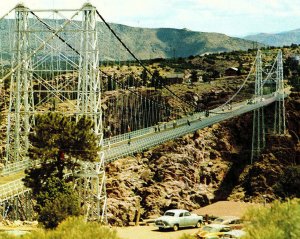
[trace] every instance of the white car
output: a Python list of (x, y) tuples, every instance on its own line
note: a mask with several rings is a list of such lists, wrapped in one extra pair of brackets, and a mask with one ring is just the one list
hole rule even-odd
[(219, 217), (212, 221), (213, 224), (217, 224), (228, 225), (233, 229), (240, 229), (244, 227), (243, 220), (241, 218), (234, 216), (222, 216), (224, 217)]
[(180, 228), (185, 227), (196, 226), (194, 227), (200, 228), (203, 221), (203, 217), (195, 214), (191, 214), (189, 211), (180, 209), (172, 209), (174, 210), (169, 210), (165, 212), (163, 216), (158, 218), (155, 220), (155, 224), (159, 229), (160, 230), (167, 228), (173, 228), (174, 231), (176, 231)]
[(221, 237), (221, 239), (238, 239), (244, 236), (245, 234), (246, 236), (246, 232), (242, 230), (232, 230), (232, 231), (224, 233)]

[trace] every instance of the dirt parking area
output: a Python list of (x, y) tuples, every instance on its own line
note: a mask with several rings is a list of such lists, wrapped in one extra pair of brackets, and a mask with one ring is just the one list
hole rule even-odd
[[(120, 238), (125, 239), (178, 239), (184, 234), (188, 234), (192, 235), (196, 233), (199, 229), (195, 228), (191, 228), (181, 229), (175, 232), (171, 230), (159, 231), (157, 227), (154, 226), (154, 224), (149, 224), (149, 226), (142, 226), (122, 227), (118, 227), (114, 228), (117, 232)], [(243, 202), (223, 201), (218, 202), (194, 211), (192, 212), (201, 215), (207, 215), (215, 217), (224, 216), (235, 216), (242, 217), (249, 208), (262, 206), (261, 204), (247, 203)]]
[(149, 226), (142, 226), (122, 227), (114, 228), (117, 232), (119, 237), (123, 239), (176, 239), (180, 238), (183, 234), (194, 234), (200, 229), (194, 228), (186, 228), (175, 231), (171, 230), (159, 231), (158, 228), (153, 225), (150, 224)]

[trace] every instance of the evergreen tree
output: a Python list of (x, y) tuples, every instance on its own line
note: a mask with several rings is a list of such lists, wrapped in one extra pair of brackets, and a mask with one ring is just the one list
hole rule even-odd
[[(38, 115), (36, 118), (36, 124), (33, 132), (29, 137), (32, 146), (29, 148), (28, 155), (33, 162), (33, 166), (25, 171), (26, 175), (23, 180), (26, 186), (32, 189), (33, 195), (37, 201), (36, 211), (39, 215), (39, 220), (47, 226), (51, 227), (56, 225), (53, 221), (49, 222), (49, 218), (44, 216), (50, 212), (52, 207), (57, 215), (56, 217), (50, 214), (59, 221), (65, 219), (66, 215), (78, 215), (78, 209), (73, 204), (80, 205), (75, 198), (73, 190), (69, 184), (72, 178), (64, 176), (67, 173), (75, 173), (80, 167), (79, 161), (88, 161), (92, 162), (97, 160), (99, 148), (97, 137), (93, 131), (94, 123), (89, 119), (83, 116), (76, 122), (75, 117), (71, 118), (57, 113), (49, 113), (45, 115)], [(64, 199), (69, 198), (73, 198), (72, 202)], [(56, 206), (61, 205), (61, 207)]]
[(140, 76), (141, 77), (143, 86), (147, 86), (148, 76), (146, 69), (144, 68)]
[(198, 78), (197, 71), (193, 70), (191, 73), (191, 82), (194, 83), (198, 81)]

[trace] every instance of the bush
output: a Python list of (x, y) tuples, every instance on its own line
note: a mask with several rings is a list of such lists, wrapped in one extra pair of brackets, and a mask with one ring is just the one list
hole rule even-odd
[(271, 207), (262, 207), (253, 209), (248, 212), (245, 217), (245, 220), (250, 222), (246, 226), (247, 235), (242, 239), (292, 239), (296, 239), (300, 238), (300, 199), (294, 199), (293, 200), (289, 200), (283, 203), (276, 201), (269, 206)]
[(185, 234), (184, 234), (178, 239), (194, 239), (197, 238), (191, 235)]
[[(35, 231), (29, 234), (27, 234), (21, 237), (23, 239), (83, 239), (81, 238), (88, 239), (100, 238), (103, 239), (119, 239), (115, 231), (105, 226), (101, 226), (96, 222), (85, 222), (83, 217), (70, 217), (59, 225), (55, 230), (43, 230)], [(17, 238), (4, 233), (0, 234), (1, 238), (8, 239)]]

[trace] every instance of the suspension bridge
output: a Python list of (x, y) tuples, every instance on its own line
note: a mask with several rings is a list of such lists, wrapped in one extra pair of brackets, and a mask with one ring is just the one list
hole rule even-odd
[[(264, 107), (276, 103), (274, 115), (274, 134), (285, 134), (285, 115), (284, 100), (287, 94), (283, 81), (282, 53), (280, 49), (268, 68), (263, 64), (261, 51), (258, 52), (248, 75), (237, 91), (221, 105), (215, 108), (195, 113), (195, 107), (174, 92), (147, 68), (130, 49), (113, 26), (107, 23), (96, 8), (87, 2), (81, 9), (54, 9), (50, 10), (30, 9), (22, 5), (18, 5), (0, 19), (1, 37), (5, 31), (7, 41), (1, 41), (0, 51), (1, 88), (10, 87), (5, 90), (10, 94), (5, 98), (3, 113), (6, 119), (5, 155), (2, 160), (4, 167), (2, 176), (16, 174), (31, 165), (26, 153), (30, 147), (29, 135), (34, 129), (35, 115), (51, 111), (79, 117), (84, 114), (94, 120), (94, 131), (99, 137), (100, 153), (97, 163), (82, 163), (82, 171), (77, 173), (80, 180), (76, 181), (83, 190), (80, 195), (88, 195), (81, 198), (87, 209), (85, 213), (88, 219), (106, 221), (105, 166), (114, 160), (135, 153), (225, 120), (253, 111), (253, 125), (251, 162), (258, 157), (265, 145)], [(4, 218), (11, 210), (15, 217), (30, 218), (30, 190), (25, 188), (21, 179), (16, 179), (0, 186), (0, 202), (2, 206), (2, 214)], [(255, 86), (253, 98), (240, 102), (234, 102), (235, 98), (253, 77)], [(264, 84), (271, 80), (275, 85), (274, 93), (264, 94)], [(174, 109), (171, 104), (175, 99), (181, 107)], [(137, 76), (138, 69), (145, 73), (145, 77)], [(169, 93), (169, 97), (164, 97), (162, 92)]]

